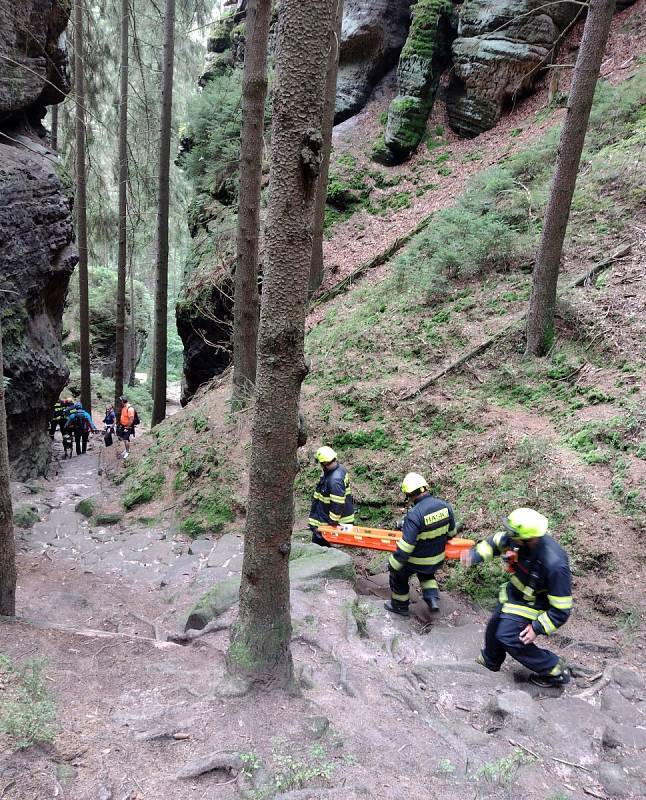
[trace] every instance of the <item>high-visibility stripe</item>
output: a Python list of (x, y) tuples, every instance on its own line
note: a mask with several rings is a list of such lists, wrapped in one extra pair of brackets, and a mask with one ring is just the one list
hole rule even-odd
[(561, 675), (563, 671), (562, 668), (560, 660), (557, 663), (548, 674), (551, 676), (556, 676)]
[(448, 508), (444, 508), (426, 515), (422, 518), (425, 525), (431, 525), (441, 520), (449, 518), (449, 512)]
[(345, 500), (345, 496), (336, 495), (330, 494), (329, 496), (331, 501), (343, 504)]
[(523, 594), (523, 599), (529, 602), (533, 602), (535, 598), (535, 593), (533, 588), (524, 584), (518, 577), (516, 574), (512, 574), (510, 579), (510, 583)]
[(545, 612), (537, 616), (537, 620), (544, 630), (546, 635), (550, 635), (556, 631), (556, 627), (553, 623), (548, 614)]
[(320, 493), (315, 491), (314, 495), (314, 499), (324, 503), (324, 504), (328, 504), (330, 503), (330, 499), (329, 498), (324, 496)]
[(449, 529), (449, 525), (448, 524), (438, 529), (430, 531), (426, 531), (419, 534), (417, 538), (419, 540), (427, 540), (437, 538), (443, 536), (447, 534)]
[(508, 584), (507, 582), (502, 585), (500, 589), (498, 598), (499, 602), (504, 604), (508, 600), (508, 595), (507, 590)]
[(403, 594), (397, 594), (393, 592), (391, 592), (391, 596), (393, 600), (401, 602), (408, 602), (409, 600), (409, 593)]
[(538, 619), (540, 612), (527, 606), (519, 605), (508, 602), (504, 602), (502, 609), (502, 613), (518, 616), (532, 620)]
[(438, 589), (438, 584), (436, 579), (432, 578), (427, 580), (420, 581), (421, 589)]
[(311, 518), (308, 518), (308, 525), (312, 525), (318, 529), (318, 527), (324, 524), (323, 521)]
[(404, 552), (408, 553), (412, 553), (415, 549), (415, 545), (408, 542), (402, 538), (397, 541), (397, 547)]
[(389, 558), (389, 563), (392, 568), (397, 571), (401, 569), (403, 565), (402, 563), (397, 560), (394, 556), (395, 555), (390, 555)]
[(348, 524), (354, 522), (354, 513), (343, 518), (342, 516), (340, 520), (338, 521), (343, 524)]
[(506, 535), (504, 531), (500, 531), (493, 535), (493, 541), (496, 547), (500, 549), (501, 546), (501, 542), (505, 535)]
[(477, 544), (475, 548), (477, 553), (485, 560), (493, 559), (494, 551), (490, 544), (485, 540), (483, 540)]
[(341, 518), (341, 514), (336, 514), (330, 510), (329, 515), (331, 520), (335, 522), (339, 522)]
[(431, 565), (435, 565), (441, 563), (445, 560), (445, 553), (443, 552), (438, 555), (426, 557), (418, 557), (410, 556), (409, 562), (414, 565), (426, 566)]
[(572, 608), (573, 602), (572, 596), (554, 596), (548, 594), (547, 597), (550, 605), (557, 609), (563, 610), (567, 610)]

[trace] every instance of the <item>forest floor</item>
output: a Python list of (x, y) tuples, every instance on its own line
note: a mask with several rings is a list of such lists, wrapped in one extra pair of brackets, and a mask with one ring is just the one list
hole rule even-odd
[[(87, 456), (61, 462), (58, 441), (49, 479), (14, 485), (19, 574), (17, 622), (0, 624), (0, 798), (86, 800), (270, 799), (445, 797), (556, 800), (646, 796), (646, 689), (644, 567), (644, 407), (646, 235), (639, 178), (644, 152), (641, 138), (613, 130), (598, 135), (584, 170), (567, 248), (554, 351), (539, 363), (523, 360), (520, 326), (530, 286), (528, 270), (517, 267), (455, 277), (440, 296), (422, 285), (402, 294), (391, 262), (373, 271), (348, 291), (318, 306), (310, 316), (307, 348), (313, 367), (303, 390), (303, 409), (311, 428), (296, 484), (297, 529), (304, 532), (309, 497), (318, 473), (311, 456), (320, 441), (335, 445), (350, 470), (361, 523), (385, 525), (402, 511), (398, 485), (409, 467), (427, 473), (435, 491), (453, 502), (466, 533), (476, 538), (490, 534), (502, 514), (519, 504), (535, 503), (550, 516), (554, 534), (571, 555), (575, 608), (568, 625), (550, 640), (573, 668), (575, 679), (563, 692), (537, 692), (514, 662), (495, 675), (475, 666), (490, 603), (504, 575), (497, 567), (469, 571), (448, 564), (442, 575), (442, 612), (432, 620), (415, 587), (412, 619), (393, 618), (382, 607), (388, 592), (383, 556), (353, 552), (356, 581), (337, 575), (342, 551), (325, 552), (335, 562), (308, 570), (308, 558), (296, 558), (292, 588), (293, 654), (302, 694), (234, 698), (220, 692), (235, 592), (221, 598), (220, 628), (184, 645), (168, 640), (181, 635), (191, 606), (211, 587), (235, 587), (240, 567), (250, 415), (229, 413), (227, 373), (151, 433), (137, 438), (126, 465), (94, 441)], [(329, 228), (330, 287), (433, 210), (455, 202), (471, 171), (526, 151), (524, 170), (547, 158), (538, 139), (563, 113), (545, 109), (542, 93), (522, 101), (490, 134), (460, 145), (431, 124), (430, 133), (454, 146), (461, 159), (420, 165), (423, 154), (397, 170), (403, 181), (388, 188), (410, 195), (376, 219), (364, 209)], [(637, 75), (634, 54), (643, 40), (645, 0), (617, 16), (604, 69), (611, 80)], [(355, 169), (377, 127), (378, 105), (359, 126), (339, 126), (336, 153)], [(508, 325), (500, 342), (415, 395), (427, 378)], [(531, 173), (517, 192), (530, 200), (518, 209), (533, 222), (545, 188)], [(626, 243), (631, 248), (596, 278), (568, 290), (574, 280)], [(623, 95), (610, 95), (607, 127), (634, 114)], [(178, 778), (179, 771), (210, 755), (221, 766), (193, 778)], [(401, 253), (408, 265), (427, 261), (429, 244), (423, 237)], [(443, 189), (417, 193), (438, 170)]]

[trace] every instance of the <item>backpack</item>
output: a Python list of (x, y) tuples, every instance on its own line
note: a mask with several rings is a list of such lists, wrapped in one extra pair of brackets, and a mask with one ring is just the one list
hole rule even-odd
[(137, 411), (135, 407), (134, 412), (133, 426), (138, 426), (141, 422)]
[(77, 430), (84, 431), (86, 426), (86, 421), (82, 415), (73, 412), (68, 419), (67, 427), (73, 430)]

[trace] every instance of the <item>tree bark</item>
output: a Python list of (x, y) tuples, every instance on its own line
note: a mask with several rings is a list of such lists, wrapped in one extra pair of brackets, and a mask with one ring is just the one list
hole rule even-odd
[(605, 50), (615, 7), (615, 0), (591, 0), (575, 67), (568, 102), (567, 113), (560, 140), (558, 156), (533, 274), (533, 287), (529, 305), (526, 333), (526, 355), (545, 356), (553, 342), (557, 283), (563, 247), (579, 165), (599, 71)]
[(58, 103), (51, 106), (50, 142), (52, 150), (58, 152), (58, 144), (59, 114)]
[(135, 373), (137, 365), (137, 354), (136, 350), (137, 346), (135, 308), (134, 272), (134, 265), (131, 257), (129, 270), (130, 286), (130, 334), (131, 362), (129, 372), (128, 384), (132, 387), (135, 385)]
[(128, 56), (129, 0), (121, 0), (121, 53), (120, 76), (119, 133), (119, 181), (118, 204), (118, 255), (116, 317), (115, 371), (114, 375), (115, 387), (114, 409), (119, 409), (119, 399), (123, 394), (124, 379), (126, 275), (127, 245), (127, 194), (128, 172), (127, 131), (128, 95)]
[(266, 253), (258, 344), (258, 364), (252, 434), (249, 494), (239, 611), (226, 657), (229, 675), (254, 685), (288, 687), (293, 684), (293, 668), (290, 648), (291, 624), (289, 605), (289, 558), (293, 520), (293, 484), (297, 469), (298, 408), (301, 383), (307, 372), (304, 357), (304, 329), (311, 259), (316, 180), (322, 157), (322, 118), (327, 58), (327, 46), (335, 0), (283, 0), (279, 15), (273, 112), (269, 201), (266, 231)]
[(10, 490), (10, 479), (4, 389), (2, 340), (2, 331), (0, 325), (0, 616), (15, 616), (16, 568), (14, 535), (12, 517), (12, 504)]
[(243, 83), (239, 202), (237, 237), (237, 259), (234, 280), (233, 358), (234, 364), (232, 401), (235, 407), (245, 407), (252, 393), (256, 375), (258, 320), (258, 249), (263, 148), (264, 110), (267, 89), (267, 59), (268, 37), (271, 14), (271, 0), (251, 0), (247, 6), (246, 27), (247, 35), (245, 51)]
[(333, 28), (330, 33), (322, 130), (323, 140), (323, 159), (317, 185), (313, 237), (313, 246), (309, 288), (310, 296), (322, 285), (324, 274), (323, 249), (323, 236), (330, 160), (332, 144), (332, 137), (335, 108), (337, 79), (343, 11), (343, 0), (336, 0), (336, 9)]
[(157, 240), (156, 267), (154, 361), (153, 386), (153, 406), (151, 426), (155, 426), (165, 418), (167, 386), (167, 323), (168, 259), (169, 178), (174, 50), (175, 0), (165, 0), (164, 45), (162, 80), (162, 96), (160, 126), (160, 141), (158, 191)]
[(91, 412), (90, 354), (87, 228), (86, 168), (85, 159), (85, 106), (83, 8), (82, 0), (74, 0), (75, 28), (74, 40), (75, 46), (74, 62), (75, 68), (75, 85), (76, 105), (75, 109), (76, 151), (76, 193), (75, 204), (76, 210), (79, 287), (80, 359), (81, 381), (81, 402), (86, 411)]

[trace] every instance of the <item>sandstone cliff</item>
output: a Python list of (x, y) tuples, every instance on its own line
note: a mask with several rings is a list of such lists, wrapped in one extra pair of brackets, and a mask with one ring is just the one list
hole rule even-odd
[(0, 0), (0, 49), (3, 65), (0, 75), (0, 288), (0, 303), (4, 348), (4, 372), (9, 381), (6, 397), (10, 461), (16, 477), (25, 478), (43, 471), (49, 458), (49, 438), (46, 430), (53, 405), (64, 385), (68, 374), (61, 346), (61, 321), (68, 282), (77, 260), (73, 239), (71, 204), (56, 173), (56, 156), (47, 147), (41, 121), (49, 104), (61, 101), (69, 88), (65, 42), (65, 31), (70, 7), (58, 0)]

